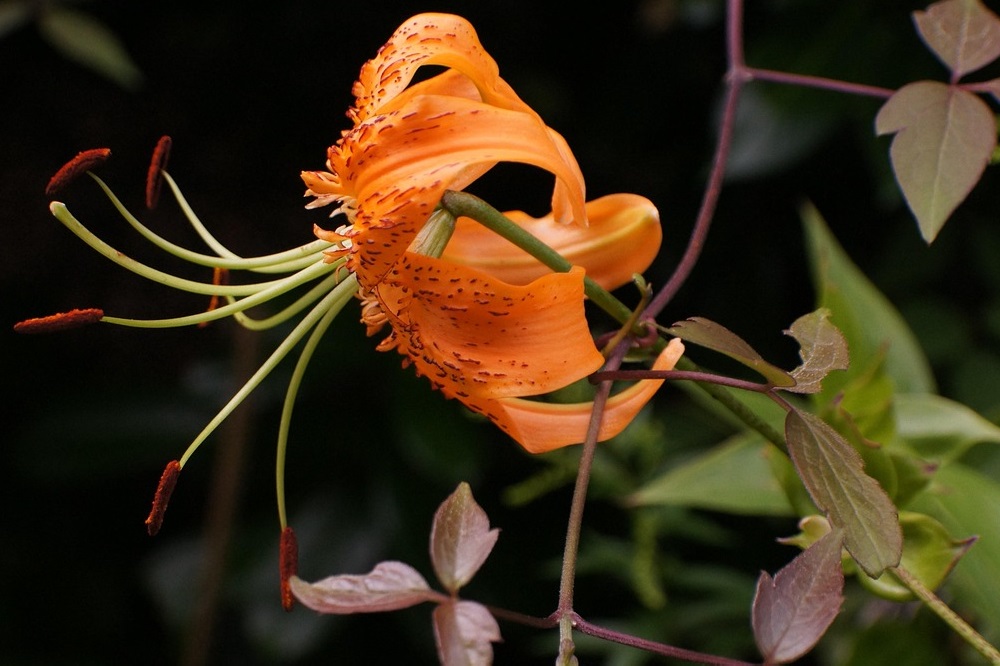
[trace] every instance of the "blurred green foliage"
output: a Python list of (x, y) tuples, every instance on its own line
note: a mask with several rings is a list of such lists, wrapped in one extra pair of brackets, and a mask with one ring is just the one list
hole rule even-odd
[[(177, 455), (249, 372), (232, 348), (246, 341), (227, 325), (152, 333), (96, 327), (37, 339), (4, 334), (0, 364), (8, 385), (0, 463), (4, 467), (0, 631), (4, 664), (198, 663), (192, 646), (209, 540), (202, 531), (221, 477), (237, 474), (236, 507), (208, 641), (206, 663), (303, 664), (369, 660), (434, 663), (425, 607), (388, 615), (333, 618), (280, 610), (277, 588), (277, 523), (273, 497), (273, 445), (288, 367), (238, 413), (248, 431), (242, 455), (224, 457), (241, 438), (221, 430), (183, 473), (160, 536), (148, 538), (141, 524), (163, 463)], [(42, 191), (51, 173), (80, 149), (110, 145), (115, 156), (101, 172), (130, 205), (140, 201), (148, 151), (162, 133), (174, 136), (173, 172), (201, 217), (232, 246), (248, 253), (299, 244), (322, 219), (302, 209), (300, 170), (321, 167), (326, 146), (339, 136), (356, 71), (402, 19), (427, 7), (409, 3), (352, 6), (297, 0), (250, 12), (236, 3), (130, 3), (117, 0), (85, 3), (79, 9), (116, 35), (142, 75), (141, 85), (123, 87), (53, 50), (39, 21), (27, 20), (0, 37), (4, 158), (0, 162), (0, 293), (7, 322), (86, 305), (135, 316), (195, 311), (204, 305), (128, 276), (87, 251), (49, 217)], [(904, 360), (885, 359), (897, 393), (895, 446), (942, 464), (926, 492), (912, 492), (909, 508), (935, 517), (954, 538), (980, 535), (941, 590), (997, 641), (1000, 479), (995, 422), (1000, 418), (1000, 233), (995, 224), (999, 193), (992, 170), (928, 248), (893, 186), (885, 140), (874, 138), (875, 100), (761, 84), (752, 86), (741, 114), (733, 167), (701, 263), (665, 315), (664, 324), (698, 314), (728, 326), (781, 368), (797, 365), (795, 345), (780, 332), (819, 299), (800, 216), (802, 201), (812, 201), (852, 264), (900, 314), (880, 324), (914, 332)], [(300, 541), (302, 577), (366, 571), (379, 559), (398, 558), (428, 572), (427, 533), (435, 507), (461, 480), (468, 481), (501, 535), (493, 555), (465, 593), (472, 599), (541, 616), (554, 609), (575, 450), (535, 458), (431, 391), (344, 319), (320, 347), (299, 397), (288, 463), (289, 505)], [(773, 456), (756, 460), (725, 494), (709, 472), (725, 473), (762, 445), (682, 387), (667, 387), (651, 413), (599, 453), (586, 520), (576, 608), (590, 620), (694, 649), (754, 659), (748, 610), (757, 572), (777, 570), (797, 552), (775, 538), (794, 535), (808, 502), (784, 485), (786, 510), (767, 472), (790, 478)], [(664, 283), (683, 247), (704, 186), (724, 62), (720, 1), (641, 0), (573, 10), (538, 2), (482, 3), (454, 0), (435, 7), (469, 17), (507, 79), (573, 146), (592, 192), (638, 191), (660, 205), (665, 229), (665, 254), (647, 275), (654, 286)], [(944, 71), (918, 42), (908, 15), (923, 2), (749, 2), (745, 24), (749, 63), (894, 88)], [(977, 663), (930, 614), (912, 605), (876, 600), (851, 581), (847, 607), (808, 664)], [(496, 663), (551, 663), (553, 635), (503, 623)], [(67, 192), (77, 211), (126, 253), (142, 251), (118, 234), (114, 214), (84, 181)], [(581, 639), (579, 652), (588, 662), (621, 665), (649, 662), (635, 650)], [(163, 234), (194, 245), (172, 207), (164, 204), (146, 220)], [(512, 185), (499, 176), (480, 195), (503, 209)], [(623, 499), (638, 488), (656, 497), (658, 501), (638, 509)], [(891, 317), (884, 301), (875, 300), (863, 317)], [(930, 412), (940, 432), (912, 425)], [(254, 353), (263, 355), (277, 342), (264, 334)]]

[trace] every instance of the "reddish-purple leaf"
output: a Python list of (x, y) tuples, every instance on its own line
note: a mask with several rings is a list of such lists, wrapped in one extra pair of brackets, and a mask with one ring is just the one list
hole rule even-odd
[(491, 666), (493, 659), (493, 652), (491, 643), (500, 641), (501, 637), (499, 627), (495, 619), (484, 606), (475, 602), (451, 599), (438, 605), (434, 610), (433, 617), (435, 638), (440, 662), (442, 666)]
[(329, 577), (314, 583), (308, 583), (295, 576), (289, 579), (290, 587), (296, 598), (305, 606), (320, 613), (343, 614), (391, 611), (409, 607), (427, 601), (439, 601), (443, 595), (432, 590), (421, 575), (406, 563), (387, 561), (378, 564), (370, 573), (363, 575), (341, 575)]
[(1000, 102), (1000, 78), (995, 78), (984, 82), (976, 83), (976, 90), (980, 92), (985, 92), (991, 95), (996, 101)]
[(679, 338), (721, 353), (757, 371), (772, 385), (783, 387), (791, 387), (796, 383), (787, 372), (765, 361), (755, 349), (734, 333), (718, 323), (702, 317), (693, 317), (674, 323), (668, 331)]
[(875, 122), (877, 135), (895, 134), (890, 148), (890, 157), (897, 181), (926, 241), (930, 244), (955, 209), (966, 197), (979, 180), (997, 143), (996, 121), (987, 104), (975, 94), (940, 82), (921, 81), (909, 84), (898, 90), (880, 109)]
[(826, 535), (802, 552), (772, 578), (763, 571), (758, 581), (752, 609), (752, 624), (755, 640), (767, 664), (781, 664), (790, 662), (804, 655), (819, 641), (839, 612), (843, 599), (842, 593), (844, 578), (841, 563), (842, 533), (837, 529)]
[(889, 567), (899, 564), (902, 548), (902, 536), (897, 509), (881, 486), (865, 473), (861, 456), (836, 430), (815, 415), (793, 408), (787, 414), (785, 427), (788, 450), (799, 475), (816, 505), (826, 513), (833, 528), (843, 528), (845, 547), (862, 569), (875, 578)]
[(489, 519), (485, 512), (475, 501), (467, 483), (463, 482), (439, 507), (434, 516), (431, 538), (431, 557), (436, 574), (442, 585), (450, 592), (455, 593), (473, 577), (493, 549), (499, 535), (499, 529), (489, 529)]
[(798, 318), (786, 333), (795, 339), (800, 345), (800, 356), (803, 363), (790, 373), (796, 381), (796, 386), (787, 389), (792, 392), (809, 394), (822, 391), (822, 381), (831, 371), (848, 369), (849, 363), (849, 355), (846, 341), (842, 333), (830, 320), (831, 313), (827, 308), (821, 309)]
[(990, 63), (1000, 55), (1000, 19), (978, 0), (944, 0), (931, 5), (924, 11), (913, 11), (913, 18), (919, 33), (925, 43), (952, 72), (955, 80)]

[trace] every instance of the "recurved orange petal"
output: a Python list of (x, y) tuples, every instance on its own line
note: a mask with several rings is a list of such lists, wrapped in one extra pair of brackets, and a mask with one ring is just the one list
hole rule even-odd
[(553, 206), (565, 206), (568, 198), (575, 218), (586, 220), (582, 184), (575, 162), (567, 162), (561, 143), (552, 139), (554, 133), (529, 114), (491, 107), (463, 98), (419, 96), (403, 109), (381, 116), (346, 133), (343, 141), (330, 148), (329, 164), (334, 175), (304, 172), (303, 177), (312, 194), (354, 198), (358, 201), (352, 231), (351, 267), (364, 287), (373, 288), (405, 250), (447, 189), (461, 190), (498, 162), (506, 161), (530, 164), (551, 172), (562, 186), (553, 197)]
[(578, 267), (567, 273), (551, 273), (525, 286), (510, 285), (467, 267), (409, 252), (376, 288), (399, 343), (399, 351), (409, 357), (419, 374), (427, 376), (438, 390), (461, 400), (536, 395), (550, 392), (599, 370), (605, 360), (593, 343), (584, 312), (583, 270)]
[[(662, 240), (662, 231), (657, 208), (647, 199), (635, 194), (613, 194), (586, 203), (586, 210), (589, 226), (559, 224), (551, 215), (536, 219), (519, 210), (505, 213), (512, 220), (558, 252), (572, 264), (584, 267), (588, 276), (609, 291), (631, 281), (633, 274), (644, 272), (656, 257)], [(526, 284), (552, 270), (510, 242), (471, 219), (459, 217), (454, 234), (441, 258), (471, 266), (512, 284)]]
[[(505, 398), (491, 401), (465, 400), (467, 406), (487, 416), (530, 453), (541, 453), (584, 442), (594, 403), (559, 404), (545, 403), (519, 398)], [(605, 441), (622, 432), (662, 385), (663, 380), (642, 380), (610, 398), (603, 415), (598, 441)], [(684, 352), (683, 342), (675, 338), (663, 350), (652, 366), (653, 370), (671, 370)]]
[(493, 106), (534, 113), (499, 76), (499, 67), (482, 46), (473, 27), (466, 19), (452, 14), (426, 13), (414, 16), (401, 25), (380, 49), (375, 58), (365, 63), (353, 90), (356, 97), (356, 106), (347, 114), (358, 123), (380, 112), (407, 88), (419, 68), (426, 65), (438, 65), (457, 70), (474, 83), (482, 100)]

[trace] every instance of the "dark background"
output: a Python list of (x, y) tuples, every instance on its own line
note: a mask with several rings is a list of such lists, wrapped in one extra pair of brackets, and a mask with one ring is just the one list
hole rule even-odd
[[(299, 171), (322, 168), (326, 147), (340, 135), (357, 71), (403, 20), (420, 11), (453, 11), (470, 19), (507, 80), (574, 147), (592, 197), (628, 190), (650, 197), (661, 209), (665, 240), (662, 258), (646, 275), (655, 286), (664, 283), (684, 247), (699, 202), (713, 145), (713, 120), (724, 69), (721, 2), (669, 0), (605, 2), (593, 7), (534, 1), (363, 4), (293, 0), (250, 11), (243, 3), (94, 1), (73, 6), (102, 21), (120, 38), (144, 79), (128, 90), (61, 55), (31, 21), (0, 36), (0, 314), (0, 370), (4, 377), (0, 546), (0, 664), (346, 663), (433, 662), (428, 607), (374, 617), (320, 618), (301, 608), (286, 616), (277, 604), (277, 514), (273, 497), (273, 444), (290, 363), (286, 363), (185, 468), (161, 535), (149, 538), (142, 525), (159, 475), (280, 340), (281, 331), (246, 335), (230, 321), (204, 329), (139, 330), (100, 326), (48, 336), (15, 336), (10, 326), (18, 320), (79, 307), (98, 307), (119, 316), (162, 317), (199, 311), (203, 300), (145, 281), (98, 257), (49, 216), (43, 190), (51, 174), (80, 150), (107, 146), (114, 156), (99, 172), (129, 207), (139, 212), (149, 152), (163, 133), (174, 138), (169, 170), (208, 227), (240, 254), (266, 253), (307, 242), (325, 213), (305, 210)], [(990, 173), (929, 249), (894, 190), (885, 154), (889, 141), (872, 136), (878, 100), (758, 85), (749, 87), (745, 108), (762, 99), (769, 106), (745, 117), (733, 170), (700, 264), (661, 321), (701, 315), (729, 326), (780, 365), (795, 365), (795, 349), (780, 332), (814, 305), (797, 210), (804, 199), (815, 202), (849, 253), (903, 311), (926, 346), (945, 393), (995, 417), (1000, 403), (1000, 298), (995, 176)], [(520, 508), (503, 503), (504, 490), (542, 467), (491, 429), (471, 422), (387, 355), (375, 353), (349, 305), (311, 366), (295, 415), (288, 466), (289, 509), (302, 541), (302, 576), (368, 571), (379, 559), (405, 559), (431, 577), (425, 544), (434, 507), (464, 479), (503, 532), (497, 550), (467, 596), (542, 617), (554, 607), (569, 487)], [(908, 15), (920, 3), (803, 2), (748, 2), (746, 33), (750, 63), (895, 88), (918, 78), (942, 78), (945, 72), (919, 44)], [(773, 571), (789, 557), (772, 540), (792, 530), (788, 524), (704, 515), (727, 530), (710, 555), (679, 537), (670, 547), (677, 564), (713, 559), (750, 582), (762, 567)], [(92, 183), (85, 178), (61, 195), (81, 220), (127, 255), (201, 279), (205, 278), (156, 254), (126, 228)], [(578, 608), (589, 617), (620, 617), (637, 604), (625, 585), (583, 574)], [(497, 663), (551, 663), (555, 635), (504, 624)], [(745, 616), (671, 637), (686, 647), (747, 646)], [(143, 220), (177, 242), (198, 247), (193, 233), (167, 195)], [(618, 512), (598, 502), (586, 520), (614, 537)], [(479, 193), (504, 209), (511, 185), (496, 177)], [(221, 566), (202, 577), (202, 564), (226, 543)], [(721, 632), (743, 633), (733, 644), (718, 641)]]

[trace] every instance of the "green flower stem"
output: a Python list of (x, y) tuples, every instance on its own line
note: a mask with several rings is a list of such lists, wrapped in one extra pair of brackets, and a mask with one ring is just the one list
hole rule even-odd
[(289, 382), (280, 419), (276, 455), (276, 482), (277, 504), (280, 526), (283, 531), (287, 526), (287, 517), (284, 486), (286, 455), (290, 427), (294, 405), (303, 376), (315, 350), (323, 336), (339, 312), (358, 289), (357, 277), (352, 273), (335, 291), (343, 293), (327, 305), (317, 310), (322, 310), (322, 316), (314, 327), (301, 352)]
[(303, 318), (254, 374), (244, 385), (216, 415), (189, 446), (179, 461), (181, 468), (200, 445), (269, 374), (302, 338), (331, 310), (338, 312), (357, 290), (357, 283), (353, 280), (345, 280), (334, 289)]
[[(464, 216), (472, 219), (497, 233), (525, 251), (556, 272), (568, 272), (573, 266), (553, 249), (526, 231), (480, 198), (464, 192), (450, 190), (445, 192), (441, 199), (441, 205), (456, 217)], [(611, 294), (588, 277), (584, 277), (585, 294), (588, 298), (620, 323), (625, 324), (631, 319), (632, 311)]]
[[(219, 285), (184, 279), (155, 269), (124, 255), (106, 243), (91, 232), (71, 214), (65, 204), (54, 200), (50, 205), (51, 213), (72, 232), (98, 253), (126, 269), (152, 281), (187, 292), (205, 295), (240, 296), (247, 296), (271, 287), (287, 284), (289, 278), (243, 285)], [(318, 271), (317, 275), (325, 271)]]
[(964, 640), (995, 665), (1000, 665), (1000, 652), (944, 602), (929, 589), (915, 576), (901, 565), (890, 570), (916, 597), (943, 620)]
[(318, 239), (304, 245), (276, 254), (250, 258), (242, 258), (230, 252), (220, 245), (215, 249), (224, 251), (217, 255), (208, 255), (192, 251), (177, 245), (158, 235), (140, 222), (122, 203), (106, 183), (92, 172), (88, 172), (121, 215), (139, 234), (161, 249), (188, 262), (204, 266), (241, 270), (254, 270), (258, 272), (291, 272), (308, 266), (321, 256), (321, 252), (330, 247), (331, 243)]

